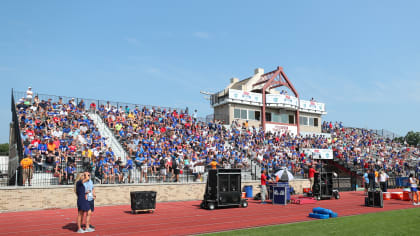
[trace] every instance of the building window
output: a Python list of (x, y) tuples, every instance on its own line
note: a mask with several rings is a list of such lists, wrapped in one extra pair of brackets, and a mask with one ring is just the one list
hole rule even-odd
[(310, 117), (309, 120), (309, 126), (314, 126), (314, 118)]
[(266, 121), (271, 122), (272, 121), (272, 117), (270, 112), (266, 112), (265, 114), (266, 118)]
[(286, 114), (281, 114), (280, 117), (280, 121), (281, 123), (285, 123), (285, 124), (289, 123), (288, 120), (288, 115)]
[(295, 119), (294, 115), (290, 115), (289, 114), (288, 119), (289, 122), (287, 123), (291, 124), (295, 124)]
[(275, 113), (271, 113), (271, 118), (272, 122), (278, 122), (276, 123), (280, 122), (280, 118), (279, 114)]
[(234, 118), (236, 119), (240, 119), (240, 109), (234, 109)]
[(248, 110), (248, 119), (251, 120), (255, 120), (255, 111), (251, 110)]
[(260, 121), (260, 117), (261, 115), (260, 111), (255, 111), (255, 120)]
[(308, 117), (302, 116), (301, 117), (300, 115), (299, 120), (300, 125), (308, 125)]
[(247, 110), (243, 109), (241, 109), (241, 119), (246, 120), (247, 120)]
[(299, 120), (300, 125), (309, 126), (311, 126), (318, 127), (319, 123), (319, 118), (311, 117), (301, 116), (300, 115)]

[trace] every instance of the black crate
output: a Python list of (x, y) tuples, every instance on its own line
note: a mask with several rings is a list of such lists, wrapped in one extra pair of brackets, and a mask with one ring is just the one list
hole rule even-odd
[(134, 210), (152, 210), (156, 208), (156, 199), (157, 193), (154, 191), (136, 191), (134, 192), (130, 192), (131, 202), (131, 209)]

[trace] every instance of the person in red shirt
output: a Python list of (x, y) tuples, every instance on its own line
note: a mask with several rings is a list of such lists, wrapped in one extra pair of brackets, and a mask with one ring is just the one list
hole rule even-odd
[(308, 177), (310, 182), (310, 186), (311, 192), (313, 187), (314, 181), (314, 175), (316, 172), (316, 171), (313, 167), (311, 164), (308, 172)]
[(267, 191), (266, 184), (267, 182), (271, 182), (271, 181), (267, 179), (266, 172), (266, 170), (263, 170), (261, 176), (261, 204), (266, 204), (265, 201), (267, 195)]
[(90, 105), (90, 108), (92, 112), (95, 112), (96, 110), (96, 105), (93, 101)]

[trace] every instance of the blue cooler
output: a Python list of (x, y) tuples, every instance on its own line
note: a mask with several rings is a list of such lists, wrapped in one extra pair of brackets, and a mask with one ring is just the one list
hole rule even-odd
[(253, 198), (253, 186), (251, 185), (247, 185), (249, 186), (244, 186), (244, 190), (246, 194), (246, 198)]

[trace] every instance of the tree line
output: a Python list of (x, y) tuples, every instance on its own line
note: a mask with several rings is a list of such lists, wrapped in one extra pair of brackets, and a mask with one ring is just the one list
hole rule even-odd
[(398, 137), (393, 140), (400, 142), (401, 143), (405, 143), (412, 146), (420, 146), (420, 132), (409, 131), (406, 135), (402, 137)]
[(0, 144), (0, 154), (4, 155), (8, 155), (9, 153), (9, 144), (7, 143), (2, 143), (4, 144)]

